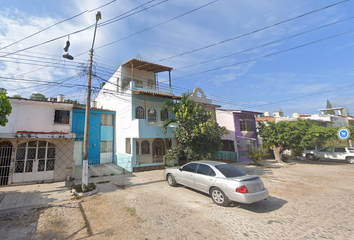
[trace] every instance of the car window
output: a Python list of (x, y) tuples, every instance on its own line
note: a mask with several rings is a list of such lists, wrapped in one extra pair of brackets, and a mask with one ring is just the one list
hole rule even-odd
[(348, 149), (350, 153), (354, 153), (354, 148), (348, 148)]
[(324, 148), (318, 151), (322, 152), (333, 152), (333, 147), (326, 147), (328, 148)]
[(214, 166), (227, 178), (236, 177), (247, 175), (241, 171), (230, 165), (226, 164), (220, 164), (222, 165), (218, 165)]
[(182, 167), (182, 171), (192, 172), (196, 172), (196, 169), (198, 164), (196, 163), (190, 163)]
[(346, 152), (345, 149), (346, 148), (340, 148), (336, 147), (334, 150), (334, 152)]
[(199, 166), (197, 172), (198, 173), (205, 175), (214, 176), (217, 174), (213, 171), (213, 169), (207, 165), (203, 164), (199, 164)]

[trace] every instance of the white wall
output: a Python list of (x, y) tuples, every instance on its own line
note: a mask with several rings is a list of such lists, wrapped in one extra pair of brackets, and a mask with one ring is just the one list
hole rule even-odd
[(229, 130), (229, 134), (222, 137), (223, 140), (231, 140), (236, 141), (236, 136), (235, 129), (233, 112), (231, 111), (225, 111), (217, 110), (216, 108), (216, 119), (219, 125), (222, 126), (226, 127), (227, 130)]
[[(24, 99), (9, 99), (12, 107), (12, 112), (8, 118), (8, 122), (5, 127), (0, 127), (0, 133), (15, 133), (18, 131), (47, 132), (64, 132), (69, 133), (71, 132), (72, 114), (72, 109), (73, 105), (67, 103), (45, 102), (28, 100)], [(54, 120), (55, 110), (63, 110), (70, 111), (70, 120), (69, 124), (54, 124)]]

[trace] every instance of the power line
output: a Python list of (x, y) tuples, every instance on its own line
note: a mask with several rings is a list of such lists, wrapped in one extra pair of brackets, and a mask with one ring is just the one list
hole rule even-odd
[(271, 28), (290, 21), (309, 15), (313, 13), (321, 11), (335, 6), (343, 3), (348, 1), (350, 0), (345, 0), (338, 2), (321, 8), (302, 14), (292, 18), (287, 19), (282, 21), (250, 32), (236, 36), (236, 37), (231, 38), (215, 43), (199, 48), (186, 52), (169, 57), (161, 59), (155, 62), (159, 62), (171, 59), (195, 52), (212, 47), (221, 44), (225, 43), (229, 41), (233, 40), (250, 35), (261, 31), (267, 29)]
[(20, 42), (36, 35), (40, 33), (53, 27), (62, 23), (70, 20), (82, 15), (83, 14), (87, 12), (90, 12), (96, 9), (101, 8), (108, 5), (112, 3), (117, 0), (114, 0), (110, 2), (100, 6), (92, 10), (87, 10), (73, 16), (64, 20), (58, 22), (32, 34), (13, 43), (8, 45), (1, 48), (0, 49), (1, 50), (5, 49), (6, 48), (16, 44)]
[(205, 73), (222, 69), (238, 65), (249, 62), (276, 55), (282, 53), (297, 49), (303, 47), (317, 43), (323, 41), (333, 38), (350, 33), (354, 31), (354, 28), (353, 30), (349, 30), (349, 31), (334, 35), (318, 40), (308, 43), (294, 47), (290, 48), (280, 51), (269, 54), (254, 58), (250, 59), (240, 62), (232, 64), (219, 67), (207, 70), (192, 74), (176, 78), (172, 79), (175, 80), (180, 79)]
[(289, 39), (302, 35), (318, 30), (324, 28), (346, 21), (351, 20), (354, 18), (354, 16), (338, 21), (328, 24), (322, 26), (306, 31), (296, 34), (277, 40), (267, 43), (254, 47), (247, 49), (234, 53), (223, 56), (209, 60), (201, 62), (186, 66), (175, 69), (173, 69), (173, 71), (177, 71), (183, 69), (199, 65), (214, 61), (229, 57), (242, 53), (250, 51), (266, 46), (270, 45)]

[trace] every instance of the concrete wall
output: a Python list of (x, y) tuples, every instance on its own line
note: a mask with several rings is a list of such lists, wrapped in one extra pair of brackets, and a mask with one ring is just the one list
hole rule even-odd
[[(0, 127), (0, 133), (15, 133), (18, 131), (45, 132), (64, 132), (69, 133), (71, 132), (72, 116), (72, 109), (73, 105), (66, 103), (48, 102), (28, 100), (24, 99), (9, 99), (10, 103), (12, 107), (12, 112), (7, 119), (9, 120), (5, 127)], [(63, 110), (70, 111), (70, 120), (69, 124), (55, 124), (54, 121), (55, 110)]]

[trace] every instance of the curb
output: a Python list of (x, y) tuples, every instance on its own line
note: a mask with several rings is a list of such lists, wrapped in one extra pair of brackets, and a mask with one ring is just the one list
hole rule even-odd
[(84, 197), (93, 195), (97, 193), (98, 191), (98, 187), (96, 184), (96, 189), (92, 190), (94, 191), (82, 193), (80, 192), (76, 192), (73, 188), (72, 190), (73, 194), (77, 195), (78, 196)]

